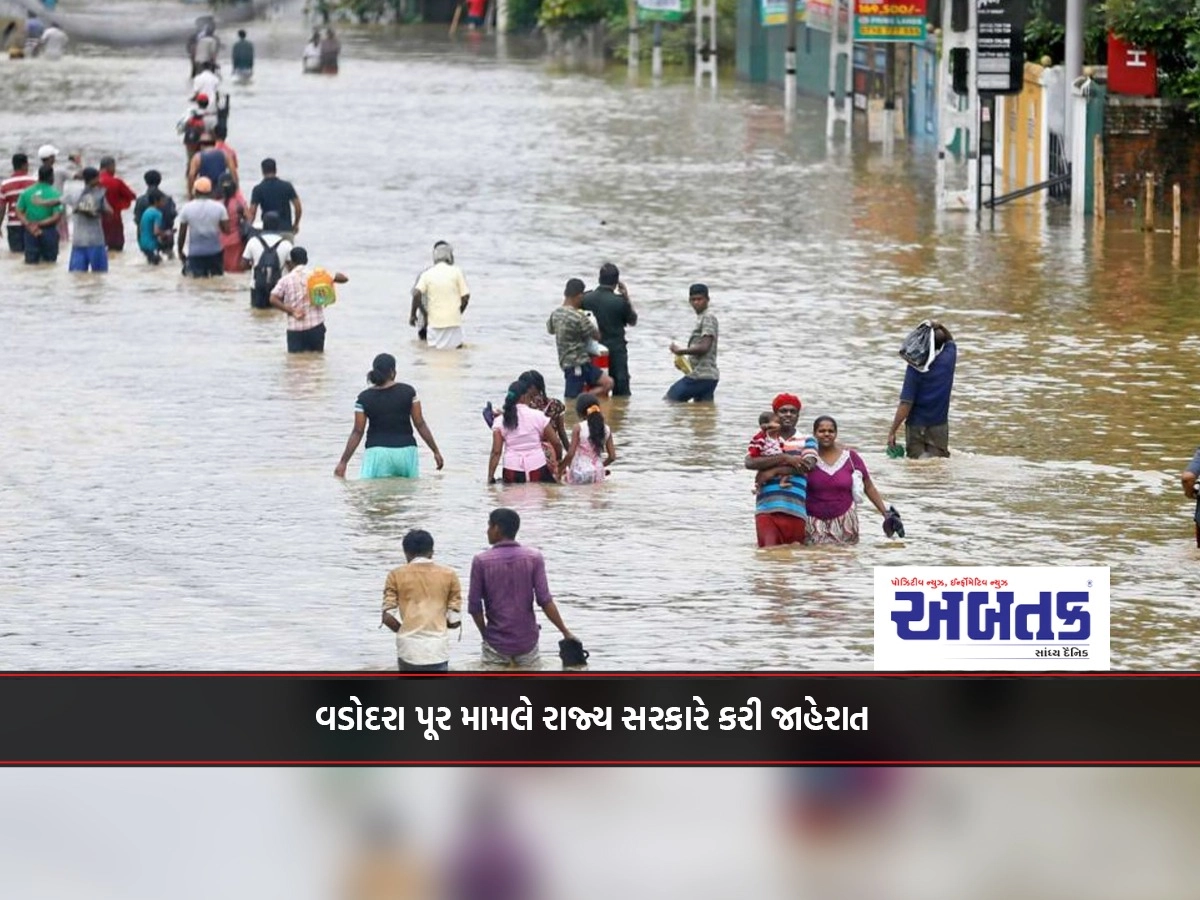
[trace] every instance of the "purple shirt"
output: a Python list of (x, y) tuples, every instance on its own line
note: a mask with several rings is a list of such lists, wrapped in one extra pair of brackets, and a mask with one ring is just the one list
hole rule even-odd
[(833, 473), (828, 472), (821, 462), (808, 473), (807, 488), (807, 513), (810, 518), (828, 520), (836, 518), (844, 514), (853, 506), (852, 473), (856, 469), (862, 473), (865, 480), (869, 475), (865, 463), (855, 451), (850, 450), (841, 459), (841, 466)]
[(485, 613), (484, 641), (500, 653), (511, 657), (528, 653), (537, 648), (540, 629), (535, 618), (533, 602), (543, 607), (552, 601), (546, 575), (544, 558), (538, 549), (522, 546), (514, 541), (501, 541), (474, 557), (471, 568), (468, 598), (468, 613)]

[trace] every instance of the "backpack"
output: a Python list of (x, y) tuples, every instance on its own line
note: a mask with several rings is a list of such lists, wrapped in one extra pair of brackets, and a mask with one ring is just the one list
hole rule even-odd
[(75, 208), (76, 213), (88, 218), (98, 218), (101, 214), (103, 203), (103, 194), (97, 189), (93, 189), (84, 191), (77, 202)]
[(265, 295), (269, 295), (280, 279), (282, 274), (282, 265), (276, 248), (285, 240), (281, 237), (273, 245), (267, 245), (260, 235), (259, 239), (263, 244), (264, 249), (253, 271), (254, 285), (255, 289)]
[(194, 112), (185, 123), (183, 133), (183, 143), (186, 145), (198, 145), (204, 132), (204, 118)]
[(306, 284), (309, 300), (315, 307), (324, 307), (332, 305), (336, 302), (336, 292), (332, 275), (326, 270), (318, 267), (309, 277)]

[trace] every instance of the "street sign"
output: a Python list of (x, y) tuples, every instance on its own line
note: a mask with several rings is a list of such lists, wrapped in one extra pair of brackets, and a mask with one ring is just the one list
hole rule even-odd
[(1108, 89), (1110, 93), (1137, 96), (1154, 97), (1157, 93), (1157, 70), (1155, 54), (1129, 45), (1110, 32), (1108, 36)]
[(926, 0), (855, 0), (854, 40), (864, 42), (914, 42), (923, 43), (926, 39)]
[(976, 87), (979, 92), (998, 94), (1019, 94), (1024, 88), (1024, 33), (1026, 9), (1026, 0), (978, 0), (977, 13), (977, 72)]
[(678, 22), (683, 20), (692, 10), (692, 0), (638, 0), (638, 20), (647, 22), (654, 21)]

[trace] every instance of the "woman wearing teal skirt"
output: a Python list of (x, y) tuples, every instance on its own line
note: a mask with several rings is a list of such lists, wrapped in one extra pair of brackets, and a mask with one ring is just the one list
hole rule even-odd
[(364, 479), (394, 477), (414, 478), (419, 476), (419, 462), (414, 429), (433, 453), (437, 469), (442, 470), (444, 463), (433, 436), (423, 417), (421, 406), (413, 387), (396, 381), (396, 361), (392, 355), (384, 353), (377, 356), (367, 377), (372, 386), (359, 394), (355, 407), (354, 425), (341, 458), (335, 469), (336, 477), (344, 477), (346, 468), (365, 433), (366, 445), (360, 476)]

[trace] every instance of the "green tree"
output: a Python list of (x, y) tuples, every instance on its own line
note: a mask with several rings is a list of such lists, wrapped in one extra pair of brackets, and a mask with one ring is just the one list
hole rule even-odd
[[(1062, 63), (1065, 58), (1065, 2), (1061, 0), (1029, 0), (1024, 39), (1026, 60), (1038, 63), (1045, 57), (1049, 57), (1053, 63)], [(1107, 30), (1105, 3), (1092, 0), (1087, 6), (1085, 17), (1084, 61), (1088, 63), (1098, 63), (1105, 59)]]
[(538, 21), (544, 28), (557, 28), (569, 33), (580, 30), (606, 19), (615, 0), (543, 0)]
[(1200, 109), (1200, 2), (1196, 0), (1107, 0), (1107, 22), (1112, 31), (1129, 44), (1152, 52), (1156, 55), (1160, 92), (1163, 96), (1186, 99), (1192, 110)]

